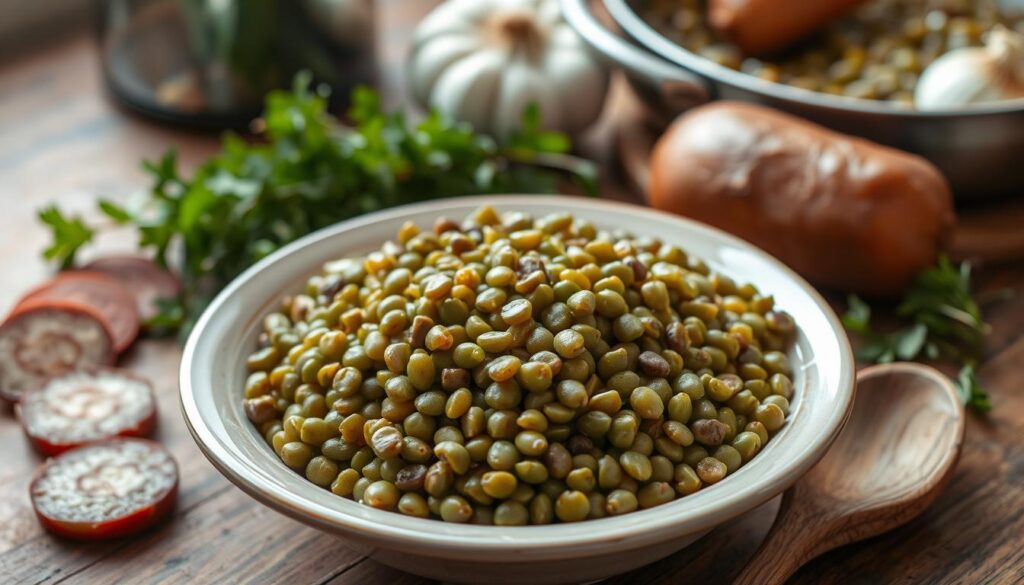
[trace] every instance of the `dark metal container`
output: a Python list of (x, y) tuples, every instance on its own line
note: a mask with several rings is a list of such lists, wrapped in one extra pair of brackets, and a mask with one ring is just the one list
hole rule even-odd
[(560, 0), (566, 19), (591, 47), (624, 71), (632, 86), (648, 105), (654, 117), (664, 123), (688, 108), (712, 99), (738, 100), (763, 104), (807, 119), (838, 131), (918, 154), (933, 162), (948, 178), (958, 198), (963, 199), (1015, 194), (1024, 190), (1024, 105), (1020, 100), (1010, 103), (973, 107), (969, 110), (942, 112), (921, 112), (879, 101), (844, 98), (770, 82), (724, 67), (690, 52), (664, 36), (642, 18), (634, 7), (636, 0), (599, 0), (629, 41), (611, 31), (593, 13), (588, 0)]

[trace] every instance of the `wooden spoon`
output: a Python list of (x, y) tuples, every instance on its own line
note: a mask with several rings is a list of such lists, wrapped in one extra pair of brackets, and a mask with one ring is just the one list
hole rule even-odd
[(877, 535), (907, 523), (930, 505), (950, 478), (962, 445), (965, 423), (962, 405), (949, 378), (932, 368), (910, 362), (869, 367), (858, 374), (856, 400), (849, 420), (824, 458), (784, 494), (775, 523), (758, 550), (733, 585), (779, 585), (809, 560), (834, 548)]

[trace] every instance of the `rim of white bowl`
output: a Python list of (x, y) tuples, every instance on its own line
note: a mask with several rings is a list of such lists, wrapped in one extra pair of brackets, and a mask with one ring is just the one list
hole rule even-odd
[[(494, 554), (511, 549), (539, 557), (565, 557), (584, 553), (590, 547), (629, 540), (629, 550), (665, 538), (666, 529), (680, 536), (707, 530), (761, 504), (784, 491), (822, 457), (844, 425), (853, 403), (855, 374), (852, 349), (838, 318), (820, 294), (796, 273), (766, 252), (728, 233), (692, 220), (628, 203), (561, 195), (499, 195), (458, 197), (397, 207), (360, 216), (316, 231), (277, 250), (239, 275), (215, 298), (196, 323), (183, 351), (179, 380), (181, 404), (186, 424), (202, 452), (228, 479), (257, 500), (297, 520), (329, 531), (354, 533), (380, 543), (412, 546), (416, 551), (430, 550), (437, 555), (464, 558), (471, 554)], [(806, 429), (797, 437), (789, 437), (792, 451), (783, 463), (743, 482), (727, 480), (659, 507), (619, 516), (577, 523), (516, 527), (501, 527), (446, 523), (435, 519), (419, 519), (346, 501), (361, 508), (358, 515), (316, 503), (271, 486), (267, 472), (232, 449), (230, 438), (218, 436), (206, 423), (197, 404), (191, 366), (205, 328), (241, 287), (269, 267), (305, 247), (348, 230), (419, 213), (445, 213), (485, 205), (511, 210), (522, 205), (551, 207), (553, 212), (578, 209), (623, 213), (661, 223), (675, 223), (693, 235), (715, 239), (754, 255), (793, 283), (813, 302), (833, 333), (829, 339), (835, 342), (839, 369), (829, 381), (837, 401), (818, 429)], [(801, 426), (789, 421), (783, 431), (797, 434)], [(798, 439), (809, 438), (808, 444), (792, 443)], [(759, 461), (755, 457), (745, 469)], [(289, 470), (298, 480), (308, 482)]]

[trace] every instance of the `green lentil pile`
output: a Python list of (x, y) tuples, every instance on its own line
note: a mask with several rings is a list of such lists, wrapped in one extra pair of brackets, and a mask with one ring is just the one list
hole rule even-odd
[(795, 332), (793, 320), (750, 284), (737, 284), (671, 244), (602, 231), (563, 212), (536, 219), (484, 207), (460, 223), (441, 218), (430, 232), (406, 223), (393, 241), (362, 259), (333, 261), (307, 283), (305, 293), (284, 299), (280, 311), (267, 315), (244, 391), (244, 410), (285, 464), (319, 486), (374, 507), (418, 517), (496, 525), (550, 524), (613, 516), (659, 505), (721, 481), (754, 457), (785, 422), (794, 388), (785, 350)]
[(920, 75), (929, 64), (947, 51), (982, 44), (983, 34), (999, 24), (1024, 33), (1024, 5), (1002, 0), (872, 0), (828, 26), (825, 30), (784, 53), (768, 59), (746, 58), (738, 48), (717, 36), (706, 22), (706, 0), (644, 0), (647, 18), (663, 33), (687, 49), (722, 65), (766, 80), (830, 94), (865, 99), (887, 100), (906, 105), (913, 105), (913, 93)]

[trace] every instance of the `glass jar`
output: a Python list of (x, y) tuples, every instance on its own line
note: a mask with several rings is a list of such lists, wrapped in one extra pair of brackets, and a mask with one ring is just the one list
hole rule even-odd
[(296, 72), (309, 69), (316, 81), (330, 85), (335, 106), (345, 102), (353, 86), (373, 83), (376, 72), (373, 0), (103, 0), (100, 18), (101, 59), (107, 87), (117, 100), (134, 111), (170, 122), (210, 128), (242, 127), (261, 112), (264, 95), (272, 89), (289, 86)]

